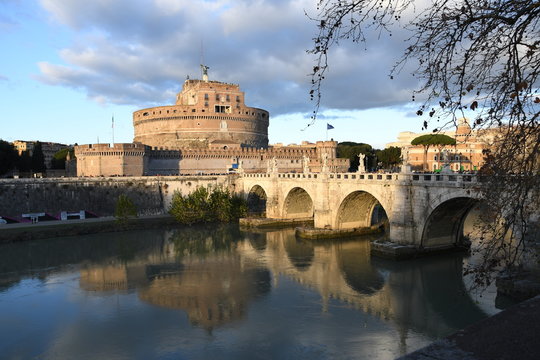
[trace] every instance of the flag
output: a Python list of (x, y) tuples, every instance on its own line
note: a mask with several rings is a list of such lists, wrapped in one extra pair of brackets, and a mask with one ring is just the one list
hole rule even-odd
[(334, 128), (331, 124), (327, 123), (327, 130), (334, 129)]

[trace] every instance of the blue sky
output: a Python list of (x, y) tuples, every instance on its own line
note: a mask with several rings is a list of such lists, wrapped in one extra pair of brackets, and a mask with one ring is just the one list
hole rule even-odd
[(73, 0), (0, 0), (0, 40), (4, 50), (0, 60), (0, 96), (2, 108), (0, 138), (10, 141), (19, 139), (81, 144), (112, 141), (111, 117), (115, 119), (115, 142), (131, 142), (133, 138), (132, 112), (143, 107), (172, 104), (186, 76), (200, 78), (199, 64), (203, 55), (212, 80), (238, 83), (246, 95), (246, 105), (267, 109), (271, 115), (269, 133), (270, 143), (296, 143), (326, 139), (326, 122), (336, 127), (327, 134), (335, 140), (365, 142), (378, 147), (395, 140), (399, 131), (420, 131), (422, 121), (414, 116), (415, 106), (408, 101), (417, 82), (404, 71), (395, 81), (388, 78), (389, 69), (403, 51), (404, 33), (369, 41), (367, 47), (343, 42), (330, 53), (330, 69), (324, 84), (321, 115), (314, 125), (306, 129), (314, 104), (309, 100), (310, 72), (315, 62), (307, 52), (318, 29), (304, 14), (304, 10), (315, 16), (314, 0)]

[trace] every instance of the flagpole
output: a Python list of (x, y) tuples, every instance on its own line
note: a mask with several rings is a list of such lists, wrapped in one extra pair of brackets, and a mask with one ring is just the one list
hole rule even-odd
[(112, 142), (114, 148), (115, 139), (114, 141), (114, 115), (112, 115)]

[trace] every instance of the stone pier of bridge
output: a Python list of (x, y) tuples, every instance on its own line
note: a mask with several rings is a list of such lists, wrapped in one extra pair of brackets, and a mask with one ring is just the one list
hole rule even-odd
[(315, 228), (340, 230), (365, 228), (387, 218), (390, 241), (397, 244), (426, 248), (457, 246), (461, 240), (463, 224), (469, 210), (478, 204), (479, 191), (476, 177), (468, 174), (406, 174), (402, 173), (384, 174), (354, 173), (263, 173), (259, 174), (242, 174), (237, 182), (236, 190), (247, 196), (249, 207), (265, 213), (267, 218), (278, 219), (289, 219), (313, 217)]

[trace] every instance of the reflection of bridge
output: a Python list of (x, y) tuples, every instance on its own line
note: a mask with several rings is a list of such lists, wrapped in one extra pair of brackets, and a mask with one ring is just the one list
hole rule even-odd
[(267, 174), (243, 174), (237, 183), (237, 190), (244, 192), (252, 209), (266, 211), (267, 218), (289, 219), (293, 218), (314, 217), (315, 228), (346, 229), (370, 226), (385, 214), (388, 218), (391, 241), (401, 244), (410, 244), (426, 248), (452, 246), (460, 242), (464, 220), (479, 196), (477, 178), (471, 175), (457, 174), (388, 174), (334, 173), (305, 174), (301, 173), (271, 173)]
[[(284, 276), (318, 292), (321, 296), (323, 309), (327, 310), (330, 299), (337, 299), (365, 312), (383, 319), (392, 319), (401, 333), (410, 329), (428, 333), (439, 338), (458, 329), (473, 321), (482, 319), (485, 315), (467, 294), (462, 275), (462, 256), (451, 255), (408, 261), (406, 265), (370, 257), (370, 242), (357, 240), (324, 242), (300, 241), (296, 239), (293, 230), (280, 230), (257, 233), (246, 232), (244, 242), (238, 244), (238, 251), (246, 264), (254, 263), (263, 264), (273, 275), (274, 281), (278, 281), (278, 275)], [(459, 315), (455, 313), (452, 307), (460, 307)], [(443, 303), (452, 303), (451, 307), (444, 307)], [(400, 334), (403, 342), (406, 340), (406, 335)]]

